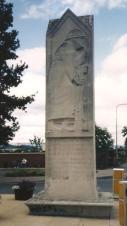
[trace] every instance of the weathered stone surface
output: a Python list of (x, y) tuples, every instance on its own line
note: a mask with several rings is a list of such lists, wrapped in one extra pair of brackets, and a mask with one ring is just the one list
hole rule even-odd
[(95, 161), (93, 152), (94, 148), (93, 140), (89, 137), (87, 138), (51, 138), (48, 141), (48, 152), (46, 157), (47, 163), (46, 161), (47, 166), (46, 171), (46, 191), (49, 197), (56, 200), (82, 200), (86, 201), (87, 200), (91, 200), (95, 199), (96, 195), (96, 181), (94, 175), (95, 175), (94, 164)]
[(29, 206), (31, 211), (33, 215), (40, 215), (59, 216), (64, 216), (77, 217), (96, 218), (110, 218), (111, 213), (112, 205), (111, 203), (84, 203), (64, 202), (66, 203), (59, 202), (61, 203), (57, 202), (53, 203), (53, 202), (48, 201), (44, 203), (39, 202)]
[(50, 200), (44, 199), (44, 195), (43, 197), (41, 191), (40, 194), (37, 196), (40, 198), (33, 197), (32, 201), (30, 200), (28, 200), (26, 204), (30, 209), (31, 213), (34, 215), (40, 215), (67, 216), (79, 217), (94, 218), (110, 218), (113, 205), (112, 202), (112, 195), (109, 193), (100, 193), (98, 198), (92, 202), (74, 201), (60, 201)]
[(96, 185), (95, 148), (95, 141), (94, 106), (94, 96), (93, 61), (93, 16), (89, 16), (77, 17), (68, 9), (60, 19), (50, 21), (47, 32), (46, 47), (47, 60), (46, 71), (46, 167), (45, 190), (26, 203), (31, 211), (40, 214), (45, 214), (77, 216), (90, 216), (95, 217), (97, 216), (108, 217), (111, 208), (111, 204), (100, 203), (97, 198)]
[(84, 137), (89, 135), (93, 136), (94, 119), (93, 104), (93, 16), (80, 17), (76, 17), (69, 9), (61, 19), (51, 22), (47, 32), (47, 84), (46, 107), (46, 137)]
[(96, 198), (95, 156), (94, 115), (93, 73), (93, 16), (76, 17), (69, 9), (67, 12), (63, 15), (61, 19), (51, 21), (47, 33), (47, 78), (46, 85), (47, 89), (46, 98), (46, 175), (46, 191), (49, 197), (53, 198), (56, 200), (92, 200)]

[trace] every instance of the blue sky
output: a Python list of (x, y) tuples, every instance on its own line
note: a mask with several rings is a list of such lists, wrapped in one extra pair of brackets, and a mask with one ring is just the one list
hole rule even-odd
[[(127, 0), (47, 0), (15, 0), (9, 1), (7, 2), (13, 2), (14, 6), (13, 10), (14, 12), (14, 26), (19, 32), (20, 48), (18, 51), (20, 58), (27, 62), (30, 68), (24, 73), (24, 83), (16, 90), (11, 90), (19, 95), (25, 95), (38, 92), (34, 103), (28, 107), (28, 113), (26, 114), (19, 111), (15, 112), (19, 119), (21, 128), (17, 133), (13, 141), (17, 143), (25, 142), (29, 142), (29, 139), (36, 135), (40, 137), (44, 137), (44, 129), (45, 89), (45, 39), (48, 20), (58, 18), (62, 15), (67, 8), (69, 8), (77, 15), (83, 15), (94, 14), (94, 34), (95, 40), (94, 44), (95, 64), (94, 66), (95, 70), (95, 109), (96, 123), (103, 127), (107, 127), (115, 139), (115, 106), (120, 103), (127, 103), (127, 92), (126, 88), (127, 80), (127, 35), (127, 28), (126, 24), (127, 18)], [(119, 107), (118, 116), (118, 143), (122, 144), (123, 140), (120, 134), (120, 131), (123, 126), (127, 124), (127, 106)]]

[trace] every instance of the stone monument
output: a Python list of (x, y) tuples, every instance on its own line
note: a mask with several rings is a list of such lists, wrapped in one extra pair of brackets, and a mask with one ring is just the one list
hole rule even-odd
[[(98, 199), (96, 189), (95, 143), (94, 103), (94, 89), (93, 66), (93, 16), (82, 16), (78, 17), (68, 9), (60, 19), (52, 20), (49, 23), (47, 32), (46, 47), (46, 130), (46, 167), (45, 190), (27, 202), (27, 204), (33, 213), (60, 215), (65, 215), (90, 216), (95, 215), (95, 207)], [(106, 213), (104, 208), (104, 204), (102, 201), (101, 204), (97, 204), (105, 213), (101, 214), (102, 215), (110, 214)], [(100, 209), (96, 214), (100, 217)], [(88, 211), (89, 207), (94, 209)], [(106, 204), (106, 208), (110, 206)]]
[(49, 197), (56, 200), (92, 200), (96, 198), (95, 157), (94, 113), (93, 90), (93, 16), (81, 17), (76, 17), (69, 9), (60, 20), (50, 21), (47, 33), (47, 78), (46, 85), (47, 89), (46, 98), (46, 148), (48, 153), (46, 157), (46, 187)]

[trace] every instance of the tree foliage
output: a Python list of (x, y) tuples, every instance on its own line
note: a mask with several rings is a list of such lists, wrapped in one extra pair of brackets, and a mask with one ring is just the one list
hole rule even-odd
[(124, 138), (125, 137), (127, 136), (127, 126), (124, 126), (122, 130), (122, 134)]
[(28, 67), (25, 63), (20, 62), (20, 64), (16, 63), (16, 59), (18, 58), (16, 51), (20, 46), (20, 44), (18, 38), (17, 39), (18, 31), (14, 29), (13, 28), (13, 4), (5, 2), (7, 1), (5, 0), (0, 0), (0, 144), (6, 144), (11, 140), (12, 140), (15, 134), (15, 133), (19, 128), (19, 124), (16, 117), (14, 117), (13, 112), (17, 109), (26, 110), (26, 105), (34, 100), (34, 95), (23, 97), (25, 96), (19, 97), (15, 95), (11, 95), (11, 88), (17, 87), (21, 82), (22, 84), (22, 78), (24, 70)]
[(124, 126), (122, 130), (122, 136), (125, 137), (124, 146), (125, 152), (127, 152), (127, 126)]
[(95, 130), (96, 144), (96, 158), (97, 168), (104, 168), (112, 166), (114, 163), (114, 156), (115, 158), (114, 154), (113, 141), (112, 136), (106, 128), (102, 128), (98, 126), (95, 126)]
[(34, 151), (42, 151), (43, 149), (43, 139), (39, 138), (41, 137), (34, 136), (34, 138), (33, 139), (29, 139), (30, 142), (34, 149)]
[(97, 151), (101, 151), (102, 152), (107, 151), (113, 148), (113, 141), (112, 136), (108, 131), (106, 128), (102, 128), (98, 126), (95, 127), (96, 145), (96, 149)]

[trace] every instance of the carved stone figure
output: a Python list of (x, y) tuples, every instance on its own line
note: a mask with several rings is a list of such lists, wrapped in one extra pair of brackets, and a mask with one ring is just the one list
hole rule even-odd
[[(51, 91), (48, 97), (49, 97), (50, 105), (48, 111), (49, 112), (48, 117), (48, 121), (50, 129), (54, 128), (59, 130), (63, 129), (72, 131), (76, 129), (87, 129), (84, 125), (86, 120), (88, 120), (85, 114), (86, 98), (84, 94), (85, 83), (87, 83), (87, 79), (89, 67), (89, 41), (87, 37), (78, 29), (74, 29), (68, 33), (66, 38), (62, 44), (58, 47), (53, 57), (52, 64), (49, 73), (49, 80), (48, 84)], [(56, 89), (53, 88), (56, 87)]]

